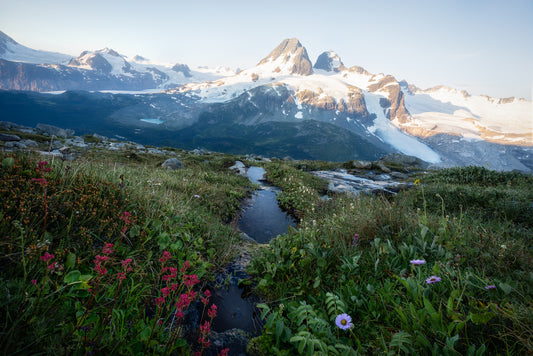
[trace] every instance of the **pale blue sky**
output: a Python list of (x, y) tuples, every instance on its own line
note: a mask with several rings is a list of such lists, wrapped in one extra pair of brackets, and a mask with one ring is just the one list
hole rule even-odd
[(313, 63), (321, 52), (327, 50), (337, 51), (346, 66), (359, 65), (373, 73), (391, 74), (423, 88), (441, 84), (467, 90), (473, 94), (484, 94), (497, 97), (519, 96), (531, 100), (533, 81), (533, 0), (436, 0), (298, 1), (282, 0), (245, 1), (109, 0), (74, 1), (70, 0), (0, 0), (0, 29), (20, 43), (29, 47), (78, 55), (84, 50), (93, 50), (110, 47), (127, 56), (139, 54), (156, 61), (185, 63), (191, 66), (204, 65), (212, 66), (223, 65), (243, 69), (253, 66), (285, 38), (297, 37), (307, 49)]

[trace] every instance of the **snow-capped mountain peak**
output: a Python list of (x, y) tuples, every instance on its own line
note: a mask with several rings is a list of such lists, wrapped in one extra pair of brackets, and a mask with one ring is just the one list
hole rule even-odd
[(130, 64), (126, 61), (125, 57), (114, 50), (107, 48), (95, 51), (84, 51), (76, 58), (71, 60), (68, 65), (71, 67), (75, 67), (90, 70), (94, 70), (103, 73), (115, 75), (126, 75), (131, 76), (132, 68)]
[(280, 74), (293, 74), (304, 75), (304, 76), (313, 74), (312, 65), (308, 55), (307, 51), (296, 38), (292, 38), (283, 40), (269, 55), (260, 61), (256, 67), (261, 71), (262, 70)]
[(332, 71), (337, 72), (347, 69), (346, 68), (341, 60), (340, 56), (336, 52), (330, 51), (326, 51), (319, 55), (315, 63), (314, 68), (324, 70), (330, 72)]

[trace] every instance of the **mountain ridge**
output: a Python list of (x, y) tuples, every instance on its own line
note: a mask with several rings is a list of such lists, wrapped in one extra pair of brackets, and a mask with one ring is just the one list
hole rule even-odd
[[(330, 51), (323, 52), (313, 66), (306, 49), (297, 38), (288, 38), (283, 41), (253, 67), (237, 72), (224, 71), (216, 73), (189, 68), (186, 64), (177, 63), (172, 66), (158, 66), (139, 56), (130, 59), (109, 48), (93, 51), (85, 51), (65, 64), (37, 65), (0, 59), (0, 88), (23, 90), (151, 90), (167, 96), (165, 100), (121, 109), (108, 117), (112, 120), (137, 127), (145, 127), (147, 123), (139, 124), (141, 120), (157, 120), (170, 130), (182, 130), (199, 122), (203, 114), (221, 108), (220, 104), (228, 104), (241, 122), (232, 121), (232, 125), (263, 125), (273, 123), (294, 123), (297, 127), (310, 126), (309, 122), (333, 125), (370, 140), (376, 148), (382, 141), (390, 150), (416, 156), (429, 162), (437, 163), (452, 154), (455, 137), (460, 139), (528, 147), (533, 146), (532, 128), (527, 119), (531, 112), (531, 103), (523, 99), (510, 98), (496, 99), (485, 96), (470, 95), (466, 92), (443, 86), (426, 89), (420, 89), (404, 80), (398, 81), (393, 75), (373, 74), (358, 66), (346, 67), (337, 53)], [(429, 138), (439, 135), (452, 138), (433, 140)], [(206, 132), (217, 133), (205, 127)], [(256, 131), (247, 129), (248, 135)], [(194, 132), (201, 132), (198, 126)]]

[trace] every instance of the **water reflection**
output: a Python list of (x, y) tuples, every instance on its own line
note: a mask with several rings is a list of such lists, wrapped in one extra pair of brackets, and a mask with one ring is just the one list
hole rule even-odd
[(271, 239), (288, 231), (289, 226), (296, 227), (296, 221), (289, 215), (281, 210), (278, 204), (277, 197), (278, 189), (267, 186), (261, 181), (265, 173), (264, 169), (260, 167), (250, 167), (248, 170), (248, 177), (253, 182), (261, 185), (262, 189), (256, 191), (247, 205), (243, 210), (239, 219), (238, 228), (259, 243), (268, 243)]

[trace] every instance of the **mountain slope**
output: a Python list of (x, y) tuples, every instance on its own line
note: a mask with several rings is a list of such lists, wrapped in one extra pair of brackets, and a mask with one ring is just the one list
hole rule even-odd
[(21, 45), (0, 30), (0, 58), (11, 61), (38, 64), (51, 64), (66, 63), (73, 57), (69, 55), (59, 53), (36, 50)]

